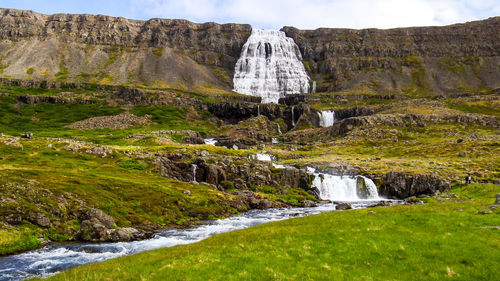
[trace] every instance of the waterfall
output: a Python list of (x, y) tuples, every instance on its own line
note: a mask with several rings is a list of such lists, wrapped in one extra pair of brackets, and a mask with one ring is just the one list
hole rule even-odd
[(206, 138), (208, 139), (204, 139), (204, 142), (205, 144), (215, 146), (216, 142), (217, 144), (217, 139), (211, 138)]
[(281, 132), (280, 124), (278, 124), (278, 131), (279, 135), (282, 135), (282, 130)]
[[(312, 186), (316, 188), (319, 192), (319, 197), (324, 200), (347, 201), (358, 201), (363, 199), (378, 200), (379, 198), (376, 186), (371, 179), (361, 176), (340, 176), (327, 174), (318, 172), (313, 168), (308, 167), (308, 173), (315, 176)], [(361, 191), (364, 188), (359, 186), (360, 182), (366, 189)], [(365, 194), (361, 198), (360, 194)]]
[(272, 144), (279, 144), (279, 139), (274, 137), (272, 139)]
[(196, 164), (192, 164), (191, 167), (192, 165), (193, 177), (193, 182), (197, 182), (196, 177), (197, 168), (198, 168)]
[(293, 106), (291, 110), (292, 116), (292, 125), (294, 128), (296, 124), (295, 123), (294, 108)]
[(316, 93), (316, 88), (317, 84), (316, 81), (313, 81), (313, 83), (311, 93), (314, 93), (312, 94)]
[(256, 105), (258, 106), (257, 110), (258, 108), (258, 116), (260, 116), (260, 105)]
[(243, 47), (240, 57), (235, 66), (234, 85), (234, 91), (239, 93), (244, 94), (262, 97), (262, 103), (278, 103), (279, 98), (283, 97), (287, 94), (293, 94), (308, 93), (310, 86), (310, 80), (302, 62), (302, 56), (298, 47), (292, 38), (286, 37), (285, 33), (281, 31), (265, 30), (254, 29), (251, 35)]
[(317, 113), (320, 121), (319, 124), (322, 127), (328, 127), (333, 126), (335, 119), (335, 113), (332, 109), (331, 111), (322, 111)]

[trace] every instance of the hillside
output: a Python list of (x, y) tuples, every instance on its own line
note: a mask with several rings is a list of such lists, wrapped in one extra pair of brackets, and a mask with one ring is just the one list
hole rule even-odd
[[(88, 82), (104, 84), (121, 84), (142, 85), (166, 88), (193, 89), (208, 92), (231, 92), (235, 65), (243, 45), (250, 35), (251, 29), (250, 25), (208, 23), (198, 24), (183, 20), (154, 19), (143, 21), (105, 16), (58, 14), (49, 16), (30, 11), (7, 9), (0, 9), (0, 77), (71, 82)], [(486, 20), (441, 27), (422, 27), (379, 30), (320, 29), (309, 31), (288, 27), (283, 28), (286, 34), (294, 39), (301, 50), (306, 68), (317, 83), (318, 92), (344, 91), (407, 94), (469, 92), (489, 90), (500, 87), (500, 44), (500, 18), (491, 18)]]
[[(269, 225), (215, 237), (195, 245), (158, 251), (78, 269), (54, 279), (126, 279), (144, 275), (145, 279), (205, 278), (215, 264), (234, 280), (238, 263), (249, 265), (241, 278), (258, 279), (281, 278), (288, 269), (296, 272), (289, 279), (330, 279), (337, 274), (343, 278), (441, 279), (454, 276), (464, 279), (490, 279), (499, 271), (491, 263), (497, 256), (494, 232), (498, 225), (498, 202), (492, 205), (500, 182), (500, 18), (441, 27), (354, 30), (342, 29), (299, 30), (288, 26), (279, 31), (258, 32), (251, 48), (245, 42), (254, 33), (249, 25), (205, 23), (198, 24), (183, 20), (154, 19), (143, 21), (97, 15), (45, 15), (30, 11), (0, 9), (0, 256), (0, 275), (0, 281), (4, 277), (2, 263), (14, 254), (47, 246), (42, 252), (71, 243), (128, 242), (151, 238), (158, 232), (205, 224), (252, 210), (294, 210), (329, 206), (349, 210), (357, 200), (375, 200), (376, 209), (333, 213)], [(277, 103), (261, 103), (263, 97), (233, 93), (233, 75), (262, 61), (273, 60), (273, 54), (281, 59), (269, 73), (284, 65), (276, 79)], [(317, 85), (315, 93), (279, 95), (279, 89), (299, 81), (301, 87)], [(18, 276), (38, 276), (53, 265), (49, 260), (35, 270), (30, 269)], [(262, 44), (261, 38), (287, 44), (282, 53), (272, 51), (271, 44)], [(267, 81), (265, 68), (261, 76), (243, 76), (242, 83)], [(272, 270), (259, 270), (270, 260), (276, 261)], [(422, 262), (433, 270), (412, 266)], [(359, 244), (350, 243), (345, 237), (355, 237)], [(379, 249), (389, 249), (391, 254), (384, 256)], [(244, 43), (247, 56), (239, 57)], [(299, 68), (299, 79), (290, 74)], [(235, 71), (237, 61), (246, 60)], [(314, 260), (304, 256), (314, 252)], [(191, 271), (194, 263), (201, 271)], [(473, 184), (464, 185), (466, 176)], [(136, 259), (152, 263), (145, 266)], [(180, 258), (178, 265), (170, 257)], [(433, 249), (442, 245), (446, 251)], [(381, 199), (398, 199), (396, 203)]]

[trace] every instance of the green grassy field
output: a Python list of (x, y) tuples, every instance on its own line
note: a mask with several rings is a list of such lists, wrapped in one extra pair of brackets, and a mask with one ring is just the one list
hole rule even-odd
[(498, 231), (490, 227), (500, 225), (500, 213), (498, 209), (489, 214), (478, 214), (479, 210), (488, 210), (488, 205), (492, 204), (496, 193), (500, 192), (500, 186), (475, 184), (467, 186), (459, 186), (451, 190), (458, 198), (428, 198), (426, 205), (384, 207), (328, 213), (267, 224), (215, 236), (195, 244), (167, 248), (72, 269), (57, 275), (47, 280), (449, 280), (496, 280), (500, 273), (500, 239)]

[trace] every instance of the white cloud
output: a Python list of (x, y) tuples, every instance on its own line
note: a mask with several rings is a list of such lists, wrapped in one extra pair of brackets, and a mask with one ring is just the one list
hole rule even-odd
[(308, 29), (321, 27), (362, 28), (374, 27), (379, 28), (432, 25), (442, 25), (479, 19), (500, 14), (500, 0), (354, 0), (214, 0), (131, 0), (131, 9), (145, 17), (183, 18), (198, 22), (215, 21), (221, 23), (229, 22), (248, 23), (257, 28), (271, 28), (278, 29), (286, 25), (291, 25), (299, 28)]

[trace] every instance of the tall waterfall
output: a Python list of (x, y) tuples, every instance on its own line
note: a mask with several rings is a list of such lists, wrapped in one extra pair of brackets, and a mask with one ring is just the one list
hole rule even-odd
[(339, 176), (321, 173), (318, 172), (313, 168), (308, 167), (308, 172), (316, 177), (311, 185), (318, 189), (320, 198), (324, 200), (347, 201), (358, 201), (364, 199), (368, 199), (375, 200), (379, 199), (377, 188), (371, 179), (361, 176)]
[(322, 127), (328, 127), (333, 126), (335, 119), (335, 113), (332, 109), (331, 111), (324, 111), (318, 112), (319, 119), (320, 121), (319, 125)]
[(251, 35), (243, 47), (241, 55), (235, 66), (234, 85), (234, 91), (244, 94), (262, 97), (262, 103), (278, 103), (279, 98), (283, 97), (287, 94), (292, 94), (309, 93), (310, 81), (302, 61), (302, 57), (299, 49), (292, 38), (286, 37), (285, 33), (281, 31), (265, 30), (254, 29)]

